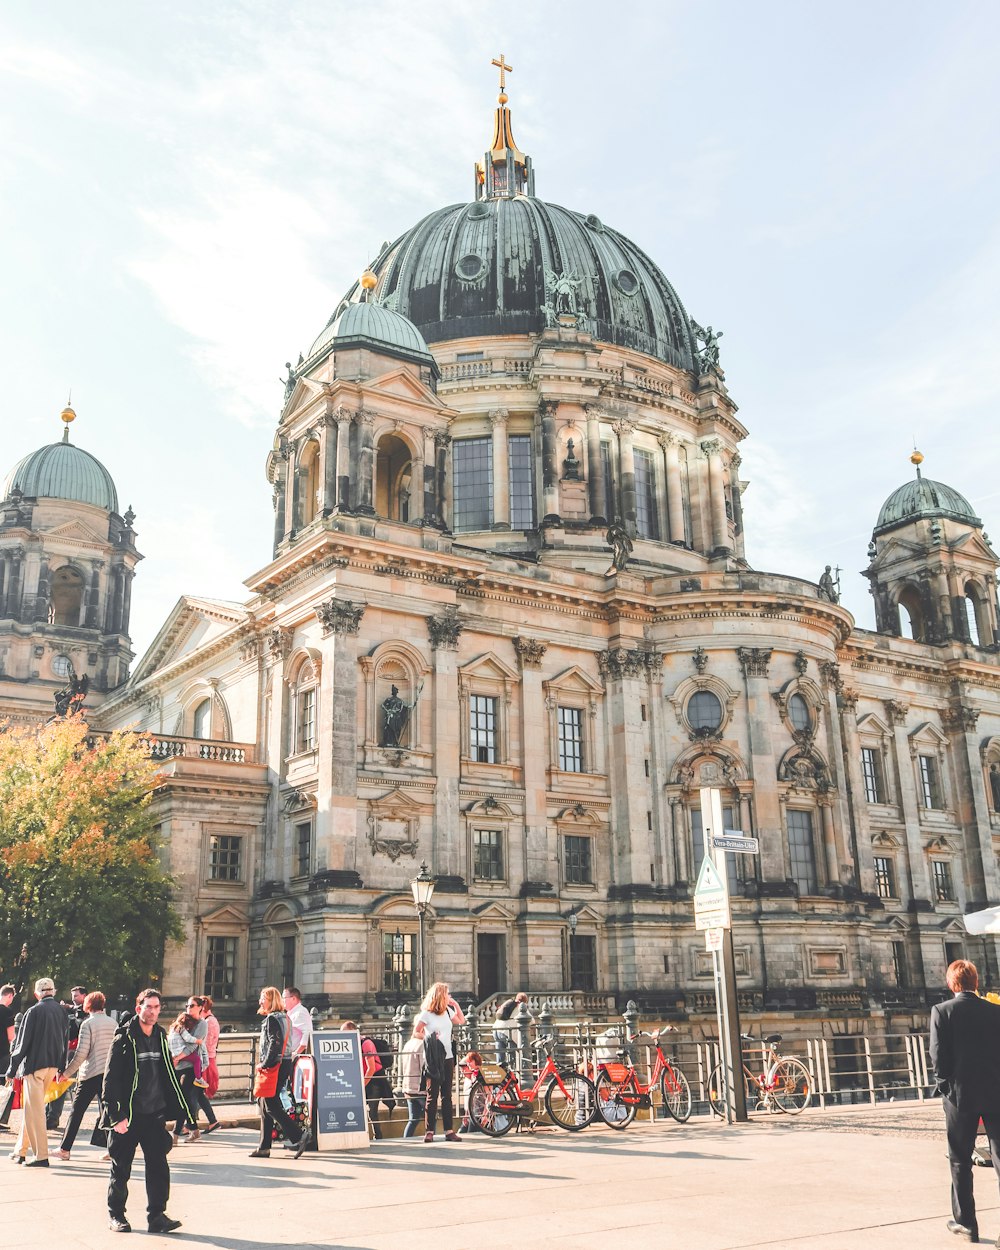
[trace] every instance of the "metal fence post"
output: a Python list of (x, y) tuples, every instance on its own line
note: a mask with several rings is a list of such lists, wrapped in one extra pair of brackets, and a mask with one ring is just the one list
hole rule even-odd
[(466, 1011), (468, 1051), (479, 1051), (479, 1021), (477, 1009), (474, 1003), (470, 1003)]
[(630, 999), (627, 1003), (623, 1016), (626, 1033), (625, 1032), (624, 1045), (635, 1060), (632, 1050), (631, 1039), (639, 1032), (639, 1012), (636, 1002)]
[(532, 1018), (527, 1003), (522, 1002), (513, 1017), (513, 1021), (518, 1039), (518, 1045), (520, 1049), (518, 1080), (523, 1087), (527, 1079), (527, 1073), (530, 1068), (530, 1053), (531, 1029)]

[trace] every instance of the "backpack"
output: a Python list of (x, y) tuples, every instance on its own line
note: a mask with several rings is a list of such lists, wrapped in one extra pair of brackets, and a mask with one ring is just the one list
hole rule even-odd
[(392, 1067), (394, 1056), (393, 1048), (388, 1039), (383, 1036), (376, 1036), (370, 1039), (373, 1043), (375, 1047), (380, 1065), (380, 1069), (375, 1070), (388, 1074)]
[(374, 1067), (372, 1073), (372, 1079), (383, 1071), (383, 1062), (382, 1058), (383, 1052), (382, 1047), (387, 1045), (384, 1038), (374, 1038), (364, 1035), (362, 1037), (362, 1045), (367, 1042), (371, 1043), (375, 1051), (374, 1055), (369, 1052), (366, 1057), (374, 1060)]
[(447, 1077), (447, 1057), (445, 1048), (439, 1036), (435, 1033), (429, 1033), (425, 1036), (423, 1048), (424, 1067), (429, 1077), (433, 1080), (441, 1082)]

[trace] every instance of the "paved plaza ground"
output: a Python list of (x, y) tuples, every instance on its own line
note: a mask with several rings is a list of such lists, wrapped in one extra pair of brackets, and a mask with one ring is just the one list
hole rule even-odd
[[(296, 1250), (324, 1247), (371, 1250), (461, 1250), (466, 1247), (681, 1247), (685, 1250), (721, 1250), (765, 1246), (788, 1250), (896, 1250), (961, 1244), (944, 1229), (950, 1212), (941, 1109), (934, 1103), (807, 1112), (798, 1118), (768, 1116), (731, 1129), (705, 1117), (679, 1124), (635, 1125), (623, 1133), (593, 1127), (576, 1136), (553, 1129), (495, 1140), (476, 1135), (457, 1144), (390, 1141), (353, 1154), (307, 1154), (298, 1162), (276, 1150), (269, 1161), (248, 1158), (257, 1136), (250, 1127), (231, 1127), (173, 1151), (170, 1213), (184, 1223), (171, 1240), (197, 1247), (243, 1250), (270, 1245)], [(107, 1171), (96, 1149), (77, 1143), (70, 1164), (54, 1159), (49, 1170), (17, 1168), (0, 1155), (1, 1246), (72, 1249), (121, 1243), (107, 1228), (104, 1199)], [(1000, 1232), (1000, 1198), (992, 1169), (975, 1169), (982, 1244), (992, 1244)], [(146, 1237), (141, 1165), (134, 1176), (129, 1213), (139, 1237)]]

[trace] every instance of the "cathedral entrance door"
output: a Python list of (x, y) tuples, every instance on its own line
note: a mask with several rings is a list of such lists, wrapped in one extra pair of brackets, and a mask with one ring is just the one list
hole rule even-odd
[(503, 934), (481, 933), (477, 935), (477, 997), (480, 1002), (506, 988), (505, 961), (505, 940)]

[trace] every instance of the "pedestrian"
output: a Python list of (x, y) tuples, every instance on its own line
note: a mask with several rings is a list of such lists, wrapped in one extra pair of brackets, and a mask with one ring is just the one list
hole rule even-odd
[[(437, 1038), (444, 1050), (440, 1065), (436, 1070), (427, 1062), (429, 1076), (426, 1103), (426, 1129), (423, 1142), (430, 1144), (434, 1139), (439, 1098), (446, 1141), (460, 1141), (453, 1129), (454, 1110), (453, 1105), (454, 1056), (452, 1040), (453, 1024), (465, 1024), (465, 1017), (459, 1005), (450, 995), (449, 986), (443, 982), (436, 982), (430, 988), (423, 1001), (421, 1010), (414, 1022), (414, 1035), (426, 1040), (429, 1035)], [(425, 1043), (425, 1059), (428, 1049)]]
[(955, 960), (947, 968), (946, 982), (954, 997), (933, 1007), (930, 1018), (930, 1054), (944, 1111), (952, 1181), (951, 1198), (953, 1217), (947, 1223), (948, 1231), (975, 1241), (979, 1238), (973, 1189), (973, 1152), (980, 1118), (985, 1128), (996, 1176), (1000, 1179), (1000, 1007), (977, 996), (979, 980), (976, 966), (967, 960)]
[[(67, 1052), (60, 1069), (66, 1068), (73, 1058), (78, 1042), (79, 1032), (86, 1017), (84, 1003), (87, 991), (85, 987), (77, 985), (71, 989), (71, 1003), (61, 1005), (66, 1013), (68, 1026)], [(47, 1102), (45, 1120), (47, 1131), (58, 1130), (64, 1105), (69, 1091), (65, 1090), (56, 1097)]]
[(51, 978), (43, 977), (35, 982), (34, 992), (37, 1002), (26, 1012), (12, 1049), (8, 1067), (8, 1077), (23, 1077), (23, 1112), (22, 1123), (11, 1159), (23, 1165), (28, 1149), (34, 1157), (26, 1166), (49, 1167), (47, 1137), (45, 1123), (45, 1095), (65, 1061), (67, 1036), (67, 1019), (64, 1009), (54, 997), (55, 987)]
[(157, 1023), (162, 1006), (160, 993), (151, 987), (141, 991), (136, 1000), (136, 1014), (117, 1028), (111, 1047), (102, 1091), (104, 1114), (101, 1126), (109, 1130), (110, 1176), (108, 1191), (109, 1228), (115, 1232), (132, 1232), (126, 1213), (130, 1175), (137, 1147), (143, 1153), (147, 1202), (147, 1227), (151, 1233), (170, 1233), (182, 1223), (166, 1215), (170, 1189), (170, 1175), (167, 1157), (172, 1142), (165, 1122), (187, 1112), (164, 1030)]
[(297, 987), (286, 987), (283, 992), (283, 1002), (292, 1027), (290, 1046), (293, 1057), (310, 1053), (313, 1027), (311, 1014), (301, 1001), (301, 993)]
[[(379, 1105), (381, 1097), (381, 1089), (376, 1085), (373, 1092), (372, 1087), (382, 1069), (382, 1063), (374, 1040), (367, 1036), (362, 1035), (360, 1039), (362, 1071), (369, 1122), (374, 1140), (382, 1140), (382, 1135), (379, 1117)], [(349, 1020), (341, 1023), (341, 1029), (345, 1031), (359, 1032), (359, 1027), (355, 1021)]]
[(497, 1054), (497, 1062), (505, 1066), (508, 1064), (508, 1056), (512, 1057), (515, 1053), (515, 1047), (511, 1035), (511, 1021), (520, 1004), (528, 1002), (528, 994), (522, 991), (508, 998), (501, 1003), (496, 1013), (493, 1033)]
[(218, 1127), (218, 1120), (207, 1093), (208, 1080), (201, 1070), (203, 1065), (207, 1072), (210, 1060), (207, 1044), (209, 1025), (206, 1017), (205, 997), (190, 995), (184, 1012), (194, 1020), (190, 1031), (196, 1045), (187, 1042), (179, 1047), (176, 1041), (172, 1043), (173, 1053), (180, 1056), (177, 1065), (177, 1071), (189, 1110), (187, 1121), (191, 1130), (187, 1133), (183, 1121), (178, 1121), (174, 1133), (175, 1144), (179, 1139), (194, 1143), (200, 1136), (197, 1120), (199, 1107), (205, 1112), (209, 1122), (206, 1131), (211, 1132)]
[(310, 1141), (310, 1132), (296, 1124), (288, 1114), (281, 1101), (281, 1090), (291, 1082), (293, 1064), (289, 1049), (292, 1027), (284, 1008), (281, 992), (276, 987), (267, 986), (260, 993), (258, 1014), (263, 1017), (260, 1037), (255, 1087), (268, 1091), (259, 1093), (258, 1102), (261, 1118), (261, 1135), (258, 1147), (249, 1156), (253, 1158), (267, 1158), (270, 1154), (275, 1123), (279, 1126), (285, 1138), (284, 1147), (292, 1151), (296, 1160), (302, 1155)]
[(400, 1057), (401, 1088), (407, 1103), (408, 1119), (403, 1132), (403, 1138), (411, 1138), (415, 1135), (418, 1125), (423, 1122), (426, 1104), (426, 1077), (423, 1064), (423, 1040), (414, 1033), (403, 1046)]
[(462, 1079), (462, 1105), (461, 1109), (462, 1121), (459, 1133), (463, 1134), (480, 1131), (470, 1113), (470, 1097), (484, 1060), (480, 1052), (476, 1051), (470, 1051), (461, 1062), (460, 1067)]
[[(71, 1115), (59, 1149), (59, 1158), (69, 1160), (71, 1150), (84, 1115), (91, 1102), (97, 1097), (99, 1109), (98, 1126), (101, 1118), (101, 1095), (104, 1075), (111, 1046), (116, 1030), (116, 1024), (105, 1013), (106, 1000), (103, 993), (96, 991), (86, 995), (83, 1005), (86, 1017), (80, 1029), (77, 1045), (70, 1063), (59, 1076), (59, 1081), (76, 1076), (78, 1081), (73, 1099)], [(107, 1148), (107, 1134), (95, 1126), (91, 1138), (91, 1145)]]
[(178, 1120), (173, 1133), (173, 1144), (176, 1145), (187, 1123), (192, 1127), (187, 1139), (193, 1142), (199, 1139), (200, 1133), (197, 1127), (197, 1110), (194, 1086), (201, 1075), (203, 1065), (207, 1070), (208, 1058), (202, 1042), (195, 1032), (198, 1026), (197, 1003), (194, 1010), (181, 1012), (171, 1024), (167, 1034), (170, 1053), (188, 1111), (188, 1115)]
[[(12, 984), (5, 984), (0, 987), (0, 1077), (6, 1072), (9, 1064), (11, 1049), (15, 1036), (15, 1024), (16, 1016), (13, 1006), (16, 989)], [(14, 1087), (12, 1083), (2, 1091), (3, 1105), (0, 1109), (0, 1130), (9, 1131), (9, 1119), (14, 1099)]]
[(196, 1089), (196, 1096), (200, 1107), (205, 1111), (209, 1121), (204, 1133), (210, 1133), (221, 1127), (211, 1102), (217, 1095), (219, 1088), (219, 1077), (217, 1057), (220, 1034), (220, 1025), (217, 1017), (213, 1014), (214, 1002), (210, 995), (201, 995), (197, 1000), (201, 1006), (201, 1014), (206, 1026), (205, 1048), (208, 1055), (208, 1070), (206, 1076), (207, 1084), (205, 1089)]

